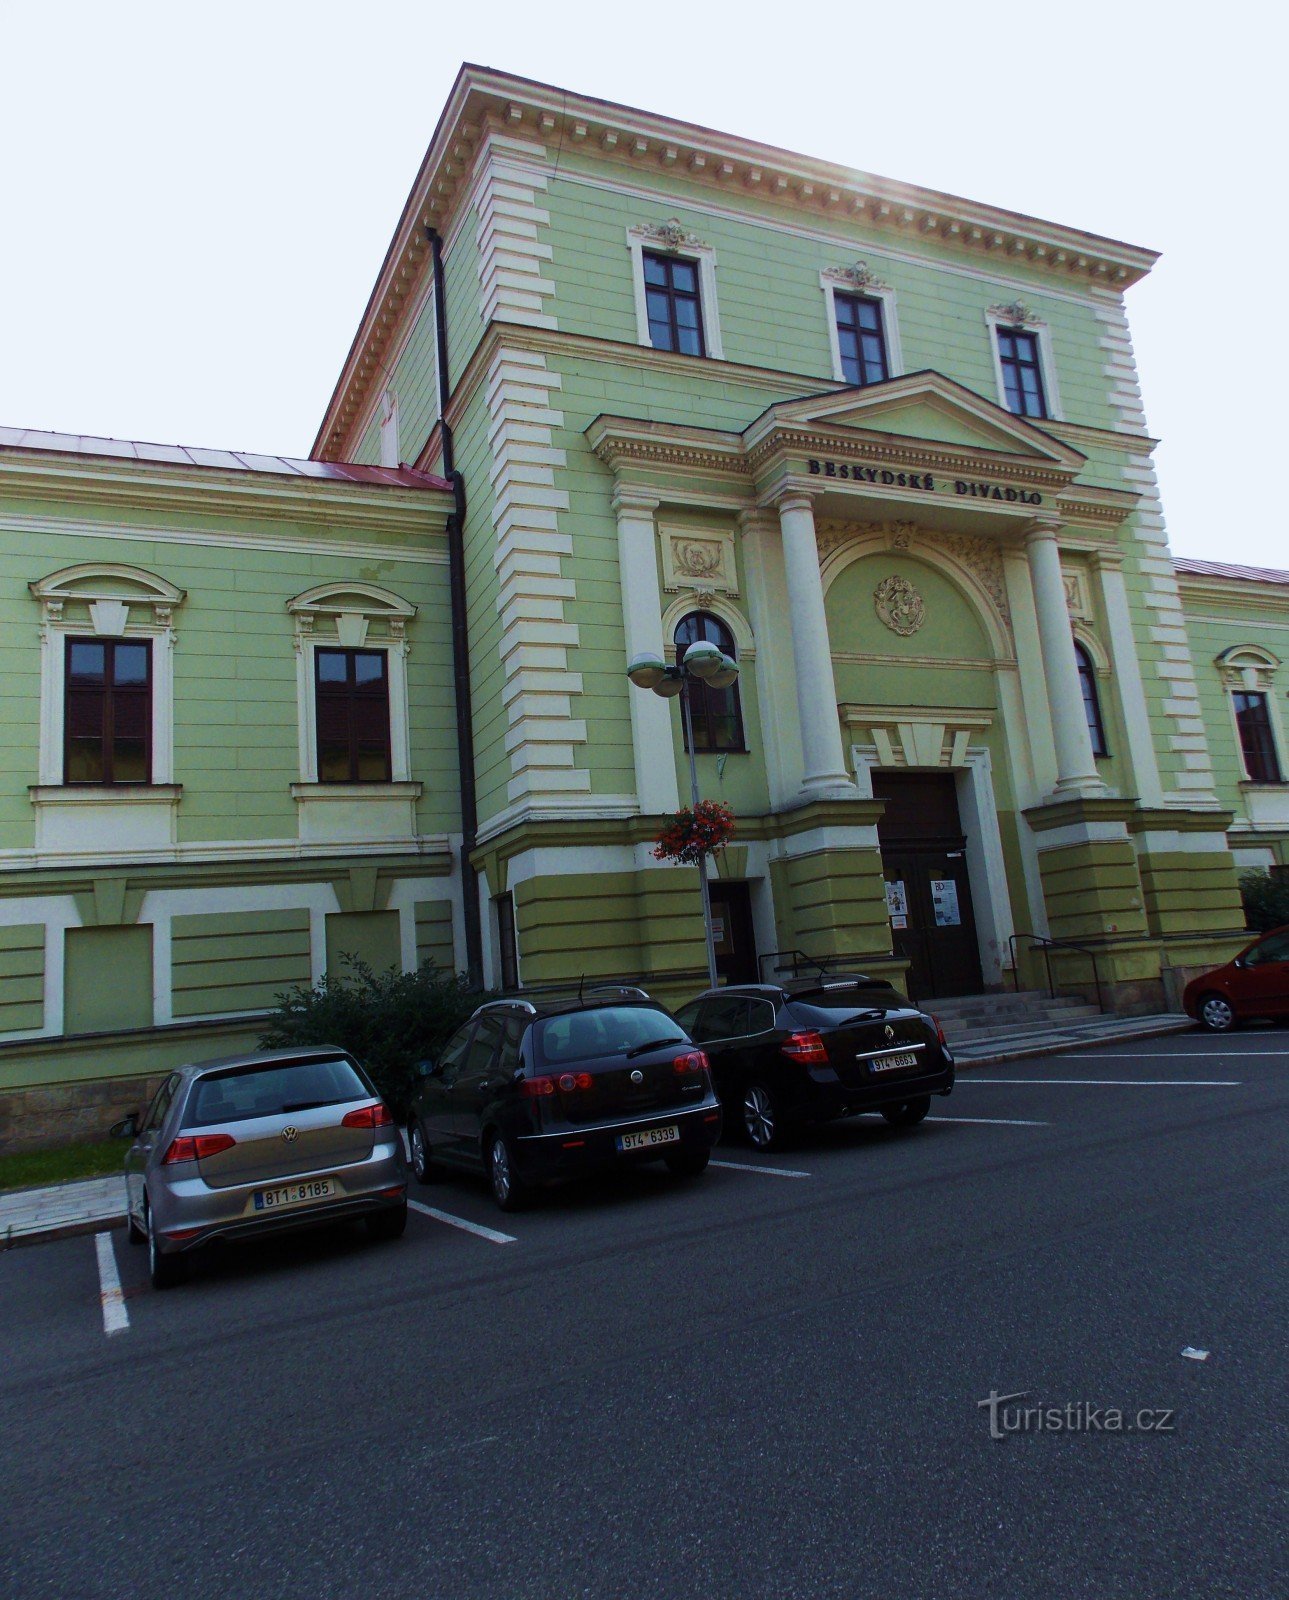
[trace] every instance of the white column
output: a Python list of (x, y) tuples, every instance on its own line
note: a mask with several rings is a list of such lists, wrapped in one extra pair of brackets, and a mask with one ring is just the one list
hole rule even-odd
[(832, 793), (855, 794), (854, 786), (847, 773), (840, 727), (811, 497), (801, 492), (786, 493), (778, 504), (788, 595), (803, 762), (803, 790), (810, 795)]
[(1057, 763), (1056, 794), (1104, 794), (1104, 785), (1098, 776), (1083, 702), (1055, 526), (1039, 523), (1026, 534), (1025, 543), (1032, 584)]
[(627, 664), (638, 655), (652, 653), (666, 660), (661, 618), (662, 606), (658, 578), (654, 513), (659, 499), (621, 484), (614, 492), (613, 503), (617, 520), (619, 565), (626, 650), (622, 679), (628, 694), (632, 731), (637, 795), (641, 811), (647, 814), (676, 812), (679, 804), (672, 726), (672, 702), (632, 686), (624, 675)]

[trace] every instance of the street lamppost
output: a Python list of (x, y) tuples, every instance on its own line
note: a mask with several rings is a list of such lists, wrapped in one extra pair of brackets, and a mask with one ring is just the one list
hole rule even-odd
[[(637, 656), (628, 666), (627, 675), (634, 686), (667, 699), (679, 698), (689, 762), (692, 806), (696, 808), (700, 799), (689, 691), (695, 683), (704, 683), (714, 689), (727, 688), (735, 682), (739, 673), (737, 662), (709, 641), (698, 641), (688, 647), (677, 665), (669, 665), (652, 653)], [(705, 854), (699, 859), (700, 885), (710, 986), (717, 987), (715, 944)]]

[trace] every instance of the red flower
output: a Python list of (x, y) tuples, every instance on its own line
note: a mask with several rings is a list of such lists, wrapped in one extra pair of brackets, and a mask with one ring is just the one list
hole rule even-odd
[(725, 847), (736, 831), (736, 818), (730, 806), (722, 802), (700, 801), (692, 808), (683, 808), (665, 822), (658, 836), (652, 853), (655, 859), (671, 861), (678, 864), (698, 865), (706, 855), (716, 853)]

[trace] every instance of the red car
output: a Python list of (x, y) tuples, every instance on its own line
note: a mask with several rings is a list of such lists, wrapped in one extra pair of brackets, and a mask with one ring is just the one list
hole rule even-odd
[(1243, 1021), (1255, 1018), (1289, 1018), (1289, 925), (1263, 934), (1230, 963), (1193, 979), (1184, 990), (1183, 1009), (1207, 1030), (1220, 1033), (1230, 1031)]

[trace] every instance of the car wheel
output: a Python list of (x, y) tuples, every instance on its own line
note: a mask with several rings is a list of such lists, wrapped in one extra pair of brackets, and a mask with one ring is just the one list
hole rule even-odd
[(399, 1206), (368, 1215), (364, 1221), (369, 1238), (376, 1242), (392, 1241), (401, 1237), (405, 1231), (408, 1217), (408, 1206), (405, 1202)]
[(409, 1125), (408, 1134), (411, 1168), (419, 1184), (430, 1186), (435, 1180), (435, 1168), (430, 1146), (419, 1119), (414, 1118)]
[(710, 1151), (705, 1150), (683, 1151), (669, 1153), (663, 1158), (669, 1173), (679, 1178), (690, 1179), (700, 1176), (707, 1168), (710, 1158)]
[(931, 1096), (921, 1096), (909, 1100), (881, 1107), (881, 1113), (887, 1122), (894, 1127), (910, 1127), (919, 1123), (928, 1115), (931, 1104)]
[(189, 1261), (186, 1255), (164, 1255), (159, 1248), (151, 1209), (145, 1204), (145, 1222), (150, 1280), (154, 1289), (165, 1289), (183, 1282), (188, 1276)]
[(512, 1212), (522, 1209), (527, 1199), (527, 1191), (515, 1173), (512, 1152), (506, 1140), (499, 1134), (493, 1134), (488, 1145), (486, 1166), (493, 1198), (501, 1211)]
[(1237, 1019), (1231, 1002), (1220, 994), (1213, 992), (1203, 996), (1198, 1003), (1197, 1010), (1198, 1019), (1202, 1027), (1209, 1032), (1218, 1033), (1231, 1032), (1237, 1025)]
[(782, 1118), (772, 1092), (763, 1083), (753, 1082), (746, 1085), (741, 1093), (739, 1108), (741, 1125), (747, 1141), (755, 1149), (768, 1151), (780, 1147), (783, 1137)]

